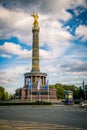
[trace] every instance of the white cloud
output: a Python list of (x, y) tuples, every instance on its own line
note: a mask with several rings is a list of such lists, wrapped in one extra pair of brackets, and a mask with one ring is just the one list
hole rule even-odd
[(0, 57), (7, 58), (11, 58), (11, 55), (5, 54), (1, 53), (3, 54), (0, 54)]
[(40, 60), (45, 59), (46, 60), (47, 59), (51, 59), (52, 57), (51, 52), (41, 49), (40, 50)]
[(87, 26), (81, 25), (77, 27), (76, 30), (76, 35), (79, 39), (80, 37), (82, 41), (87, 41)]
[(24, 86), (24, 75), (23, 77), (24, 73), (27, 73), (25, 72), (30, 71), (30, 68), (27, 68), (27, 65), (20, 65), (19, 63), (19, 65), (12, 63), (14, 64), (10, 66), (0, 70), (0, 85), (5, 87), (6, 91), (8, 91), (10, 94), (10, 92), (14, 93), (16, 89)]
[(41, 26), (40, 37), (40, 43), (44, 43), (45, 42), (49, 43), (50, 46), (55, 46), (53, 45), (57, 42), (65, 42), (71, 40), (69, 39), (73, 39), (73, 36), (65, 29), (61, 27), (62, 25), (62, 24), (56, 21), (49, 22), (51, 21), (49, 20), (45, 20), (47, 21), (42, 22)]
[(71, 7), (76, 8), (74, 7), (81, 6), (87, 8), (87, 1), (85, 0), (74, 0), (72, 1), (70, 0), (70, 3)]
[[(15, 10), (11, 10), (4, 8), (1, 6), (0, 7), (0, 36), (2, 38), (10, 38), (12, 36), (16, 36), (20, 41), (25, 43), (27, 44), (31, 44), (32, 42), (32, 26), (33, 20), (30, 15), (30, 13), (24, 12), (24, 9), (23, 8), (19, 8)], [(53, 3), (53, 0), (51, 4), (50, 2), (50, 6), (51, 6), (53, 7), (52, 12), (51, 14), (51, 11), (50, 14), (42, 14), (41, 11), (41, 7), (39, 7), (40, 11), (39, 10), (40, 14), (39, 12), (40, 18), (40, 24), (42, 29), (44, 30), (41, 30), (47, 32), (46, 29), (46, 28), (44, 29), (47, 23), (50, 24), (51, 19), (52, 20), (52, 24), (47, 28), (48, 30), (47, 37), (49, 37), (49, 32), (51, 32), (50, 36), (52, 36), (56, 41), (57, 36), (57, 34), (55, 34), (56, 36), (54, 37), (53, 33), (54, 34), (56, 25), (58, 26), (59, 23), (57, 23), (59, 19), (67, 20), (72, 17), (71, 16), (70, 13), (66, 12), (65, 8), (67, 7), (64, 8), (61, 1), (58, 2), (59, 4), (55, 1)], [(53, 14), (53, 17), (52, 14), (52, 13), (53, 13), (55, 12), (53, 11), (57, 11), (58, 13)], [(42, 3), (44, 3), (46, 6), (47, 1), (43, 2), (43, 0)], [(46, 24), (43, 24), (43, 18), (44, 20), (44, 21)], [(49, 7), (47, 4), (48, 7), (44, 7), (46, 8), (50, 8)], [(60, 8), (60, 10), (58, 9), (58, 5)], [(60, 6), (59, 5), (60, 3), (62, 5)], [(43, 25), (45, 26), (43, 27), (42, 25)], [(53, 6), (54, 4), (55, 6)], [(50, 28), (51, 26), (51, 30)], [(38, 5), (37, 6), (38, 8)], [(54, 8), (55, 7), (55, 10)], [(42, 9), (43, 11), (43, 8)], [(65, 38), (66, 40), (66, 37)]]
[[(84, 68), (86, 70), (86, 67), (84, 67), (87, 63), (84, 61), (80, 61), (80, 57), (85, 57), (87, 53), (87, 49), (83, 47), (79, 46), (81, 47), (76, 46), (76, 48), (72, 46), (75, 46), (69, 41), (74, 38), (66, 29), (70, 27), (69, 26), (66, 28), (62, 28), (62, 23), (59, 22), (60, 19), (64, 21), (68, 20), (73, 16), (68, 12), (65, 10), (70, 9), (75, 9), (76, 7), (82, 5), (80, 6), (86, 7), (86, 5), (85, 0), (66, 0), (68, 1), (62, 0), (47, 0), (37, 1), (35, 0), (31, 1), (27, 1), (21, 0), (21, 2), (17, 0), (18, 3), (16, 4), (15, 5), (13, 1), (11, 1), (4, 7), (0, 6), (0, 38), (3, 39), (8, 39), (12, 36), (14, 36), (18, 38), (19, 42), (22, 42), (26, 44), (31, 45), (32, 43), (32, 29), (33, 19), (30, 15), (33, 11), (34, 9), (39, 15), (40, 37), (40, 48), (43, 47), (43, 49), (45, 44), (48, 45), (49, 49), (50, 50), (40, 49), (40, 61), (41, 67), (40, 65), (41, 72), (45, 72), (49, 75), (50, 81), (51, 84), (59, 82), (62, 83), (76, 82), (80, 83), (82, 79), (87, 77), (83, 75), (87, 73), (86, 71), (79, 71), (80, 70)], [(14, 91), (16, 88), (23, 87), (24, 83), (23, 74), (28, 71), (29, 73), (31, 70), (31, 68), (27, 69), (25, 69), (33, 63), (25, 63), (24, 60), (26, 58), (31, 58), (31, 51), (30, 51), (21, 47), (23, 46), (21, 45), (8, 42), (5, 42), (4, 44), (0, 46), (0, 49), (2, 53), (1, 56), (4, 57), (11, 58), (12, 55), (17, 55), (20, 59), (22, 61), (17, 61), (17, 57), (15, 62), (14, 60), (11, 66), (8, 62), (8, 64), (9, 68), (4, 65), (4, 71), (2, 68), (0, 75), (0, 84), (1, 82), (3, 86), (6, 86), (7, 91)], [(81, 25), (76, 29), (76, 36), (78, 37), (82, 37), (82, 40), (87, 40), (87, 36), (86, 34), (87, 30), (85, 26)], [(80, 76), (80, 81), (79, 78), (79, 74)], [(17, 64), (20, 63), (19, 65)], [(78, 68), (78, 72), (77, 71)]]
[[(14, 2), (9, 1), (8, 0), (9, 4), (6, 3), (6, 8), (0, 6), (0, 37), (6, 39), (4, 38), (9, 38), (12, 36), (16, 36), (20, 41), (25, 43), (27, 44), (31, 44), (32, 42), (32, 32), (31, 34), (33, 20), (30, 15), (31, 14), (33, 10), (35, 10), (39, 13), (40, 17), (40, 22), (41, 26), (40, 26), (44, 32), (46, 32), (47, 37), (44, 37), (47, 39), (48, 36), (49, 41), (51, 36), (52, 36), (51, 40), (52, 38), (56, 40), (56, 39), (60, 40), (60, 37), (62, 37), (61, 40), (64, 39), (62, 40), (66, 39), (65, 40), (69, 37), (71, 37), (71, 36), (68, 32), (64, 30), (60, 30), (56, 31), (52, 26), (55, 24), (57, 24), (57, 27), (59, 23), (56, 23), (60, 20), (58, 19), (64, 20), (68, 20), (72, 17), (70, 13), (66, 11), (69, 8), (75, 8), (80, 5), (85, 7), (86, 6), (86, 2), (82, 0), (72, 0), (74, 1), (68, 0), (67, 1), (61, 0), (57, 0), (59, 1), (54, 0), (50, 0), (50, 3), (49, 0), (40, 1), (35, 1), (35, 0), (31, 2), (32, 1), (25, 1), (25, 2), (22, 0), (21, 2), (18, 0), (16, 3), (16, 8)], [(51, 26), (46, 29), (46, 27), (44, 30), (44, 27), (42, 25), (46, 26), (42, 23), (46, 22), (49, 26), (51, 20)], [(43, 18), (44, 20), (44, 22), (42, 22)], [(54, 32), (58, 32), (57, 34)], [(58, 28), (61, 29), (61, 27)], [(3, 3), (2, 1), (1, 3)], [(51, 35), (50, 33), (51, 31)], [(66, 36), (65, 34), (66, 32)], [(55, 37), (54, 35), (55, 33)], [(50, 28), (51, 27), (51, 30)], [(42, 40), (42, 37), (41, 38)]]
[(29, 36), (31, 31), (32, 19), (30, 15), (31, 14), (25, 13), (20, 9), (15, 11), (11, 11), (6, 9), (1, 6), (0, 7), (0, 37), (3, 38), (10, 38), (11, 36), (15, 36), (19, 38), (20, 41), (25, 42), (29, 44), (31, 44), (31, 38)]
[(0, 46), (0, 50), (5, 53), (10, 54), (16, 55), (20, 57), (18, 58), (31, 58), (31, 51), (30, 51), (26, 49), (22, 49), (22, 48), (19, 44), (15, 44), (10, 42), (5, 42), (4, 44)]
[[(15, 66), (14, 68), (16, 69), (13, 69), (13, 67), (10, 67), (3, 70), (3, 68), (0, 73), (3, 75), (1, 76), (0, 74), (0, 78), (5, 77), (10, 79), (8, 80), (14, 80), (14, 78), (10, 78), (12, 77), (16, 77), (16, 80), (20, 74), (23, 74), (26, 69), (25, 67), (21, 66)], [(10, 77), (9, 77), (9, 76), (10, 76)]]

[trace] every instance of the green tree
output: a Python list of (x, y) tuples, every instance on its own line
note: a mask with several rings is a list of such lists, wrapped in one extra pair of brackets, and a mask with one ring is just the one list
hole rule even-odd
[(85, 85), (85, 97), (87, 101), (87, 85)]
[(2, 94), (0, 90), (0, 101), (2, 98)]
[(1, 85), (0, 87), (0, 91), (3, 95), (5, 90)]
[(65, 90), (69, 90), (73, 91), (77, 88), (73, 85), (63, 85), (63, 87)]
[[(87, 85), (85, 85), (85, 95), (84, 94), (83, 90), (81, 89), (81, 86), (80, 87), (77, 87), (73, 85), (62, 85), (63, 84), (58, 83), (54, 85), (49, 85), (50, 88), (56, 88), (57, 89), (57, 97), (59, 99), (61, 98), (62, 99), (62, 98), (65, 98), (65, 90), (69, 90), (73, 92), (73, 95), (74, 95), (74, 99), (81, 99), (82, 98), (82, 99), (85, 99), (85, 98), (87, 99)], [(85, 95), (86, 95), (86, 96)]]
[(81, 87), (79, 87), (73, 91), (74, 99), (79, 99), (83, 98), (83, 95)]
[(49, 85), (49, 88), (55, 88), (55, 85)]
[(1, 85), (0, 88), (0, 100), (2, 100), (4, 93), (5, 90), (4, 89)]
[(0, 86), (0, 100), (8, 100), (9, 98), (8, 92), (5, 92), (5, 91), (4, 87)]
[(57, 98), (60, 99), (64, 99), (65, 97), (65, 91), (62, 85), (63, 84), (56, 84), (55, 87), (57, 90)]
[(62, 84), (58, 83), (54, 86), (56, 87), (54, 88), (63, 87)]
[(4, 100), (8, 100), (9, 99), (9, 95), (8, 92), (4, 92), (3, 99)]

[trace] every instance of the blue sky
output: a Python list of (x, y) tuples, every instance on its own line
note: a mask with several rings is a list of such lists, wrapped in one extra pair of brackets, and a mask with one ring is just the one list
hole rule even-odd
[(10, 93), (14, 93), (17, 88), (23, 87), (24, 83), (24, 78), (23, 74), (31, 71), (31, 66), (32, 62), (31, 58), (32, 54), (32, 28), (33, 20), (31, 16), (31, 15), (33, 11), (38, 12), (39, 18), (39, 22), (40, 32), (39, 36), (40, 58), (40, 71), (42, 72), (46, 72), (48, 75), (50, 84), (54, 84), (59, 83), (71, 85), (81, 86), (84, 79), (86, 85), (87, 83), (87, 0), (37, 0), (39, 1), (33, 0), (25, 0), (27, 1), (21, 0), (0, 0), (0, 85), (5, 87), (6, 91)]

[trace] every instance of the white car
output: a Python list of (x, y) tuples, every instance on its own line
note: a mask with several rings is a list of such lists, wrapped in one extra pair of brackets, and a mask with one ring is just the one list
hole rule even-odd
[(87, 102), (81, 102), (80, 105), (82, 107), (87, 107)]

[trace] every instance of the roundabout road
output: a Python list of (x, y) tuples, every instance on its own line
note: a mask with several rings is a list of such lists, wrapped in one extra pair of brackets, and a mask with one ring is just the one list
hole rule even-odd
[[(28, 126), (27, 125), (32, 124), (30, 123), (36, 123), (40, 128), (40, 125), (44, 125), (45, 123), (45, 126), (43, 128), (45, 127), (46, 130), (46, 124), (47, 126), (53, 125), (54, 128), (54, 124), (56, 130), (59, 128), (56, 129), (56, 127), (61, 126), (61, 130), (63, 127), (63, 129), (67, 127), (67, 130), (69, 126), (70, 127), (74, 129), (83, 129), (87, 130), (87, 110), (79, 107), (80, 106), (58, 106), (46, 107), (40, 106), (42, 107), (37, 107), (33, 106), (35, 107), (21, 106), (22, 107), (18, 106), (14, 107), (13, 106), (11, 107), (0, 107), (0, 119), (3, 125), (2, 124), (2, 128), (6, 123), (6, 121), (11, 124), (11, 122), (17, 122), (12, 124), (15, 124), (17, 126), (16, 124), (19, 122), (20, 125), (18, 126), (25, 126), (28, 128)], [(26, 125), (23, 125), (24, 121), (25, 123)], [(25, 127), (24, 130), (26, 130)], [(11, 129), (10, 127), (9, 130)], [(52, 130), (52, 126), (51, 127)], [(50, 130), (50, 128), (48, 129)], [(4, 128), (3, 130), (5, 130)], [(15, 129), (15, 126), (14, 127)]]

